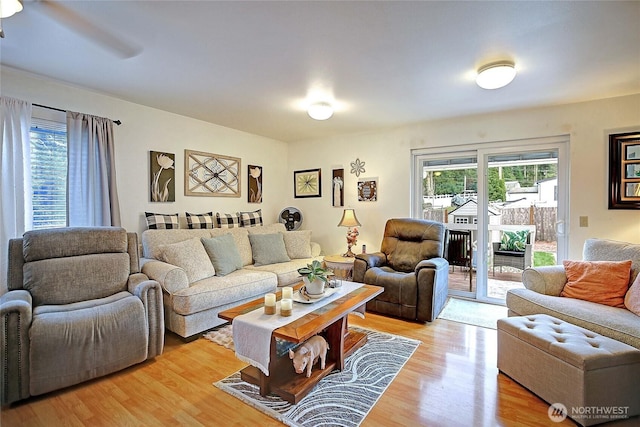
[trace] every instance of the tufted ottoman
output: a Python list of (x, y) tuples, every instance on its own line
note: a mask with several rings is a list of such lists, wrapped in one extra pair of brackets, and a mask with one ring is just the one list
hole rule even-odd
[(498, 369), (552, 405), (559, 402), (566, 407), (568, 416), (583, 426), (634, 416), (640, 413), (640, 350), (625, 344), (547, 315), (541, 314), (499, 319), (497, 323), (498, 352), (497, 359)]

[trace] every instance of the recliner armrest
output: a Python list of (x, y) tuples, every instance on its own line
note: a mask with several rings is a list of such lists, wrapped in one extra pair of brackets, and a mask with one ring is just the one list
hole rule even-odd
[(357, 254), (355, 258), (365, 261), (367, 264), (367, 268), (378, 267), (382, 266), (387, 264), (387, 259), (385, 254), (381, 252), (374, 252), (376, 253), (362, 254)]
[(415, 271), (417, 274), (419, 270), (423, 268), (433, 268), (437, 269), (442, 268), (448, 268), (450, 263), (444, 258), (441, 257), (431, 258), (432, 259), (423, 260), (418, 263), (415, 268)]
[(525, 288), (544, 295), (559, 296), (567, 280), (565, 269), (563, 265), (556, 265), (554, 266), (545, 266), (526, 268), (522, 274), (522, 281)]
[[(141, 299), (146, 312), (148, 327), (149, 341), (147, 358), (151, 358), (161, 354), (164, 346), (164, 313), (162, 289), (159, 283), (154, 280), (145, 280), (138, 283), (135, 279), (130, 281), (129, 289), (131, 293)], [(133, 275), (146, 277), (144, 274)]]
[(0, 377), (1, 403), (3, 405), (29, 397), (30, 369), (29, 365), (30, 355), (30, 346), (29, 331), (32, 320), (32, 298), (29, 292), (22, 290), (14, 290), (6, 293), (0, 297), (0, 341), (4, 351), (0, 356), (2, 360), (0, 364), (3, 368)]

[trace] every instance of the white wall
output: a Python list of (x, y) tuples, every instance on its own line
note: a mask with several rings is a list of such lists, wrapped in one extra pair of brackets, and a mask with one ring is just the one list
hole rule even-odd
[[(357, 244), (366, 244), (370, 253), (380, 247), (385, 219), (392, 217), (410, 216), (410, 149), (460, 145), (570, 134), (570, 163), (569, 258), (580, 259), (584, 240), (590, 237), (606, 238), (640, 243), (640, 210), (608, 210), (608, 134), (640, 129), (640, 94), (624, 97), (581, 103), (490, 114), (427, 122), (395, 129), (366, 134), (348, 135), (291, 144), (289, 151), (289, 170), (321, 167), (323, 171), (323, 184), (327, 189), (334, 164), (345, 167), (345, 205), (355, 209), (362, 226)], [(335, 227), (340, 218), (340, 210), (331, 206), (330, 194), (320, 199), (299, 199), (294, 202), (305, 214), (308, 221), (305, 225), (310, 228), (328, 253), (337, 253), (345, 249), (345, 230)], [(350, 171), (349, 163), (358, 158), (366, 163), (364, 176), (378, 177), (379, 193), (377, 202), (358, 202), (356, 191), (357, 178)], [(589, 228), (578, 228), (579, 216), (589, 216)]]
[[(345, 207), (354, 207), (362, 226), (355, 252), (360, 252), (360, 244), (366, 244), (370, 253), (379, 247), (386, 218), (410, 216), (410, 191), (411, 149), (442, 146), (449, 146), (570, 134), (571, 167), (570, 180), (569, 257), (580, 259), (583, 241), (590, 236), (640, 243), (640, 212), (636, 210), (608, 210), (608, 134), (640, 129), (640, 94), (631, 96), (574, 104), (490, 114), (428, 122), (370, 133), (353, 134), (287, 144), (120, 100), (2, 67), (0, 79), (0, 92), (5, 95), (60, 108), (80, 111), (123, 121), (123, 125), (116, 128), (118, 181), (124, 228), (140, 232), (144, 229), (143, 211), (174, 212), (230, 212), (262, 208), (267, 222), (273, 222), (284, 206), (297, 206), (305, 214), (303, 228), (313, 230), (313, 239), (321, 244), (328, 255), (346, 251), (346, 229), (337, 227), (343, 209), (332, 207), (331, 184), (332, 168), (345, 168)], [(184, 154), (186, 148), (242, 158), (242, 197), (238, 199), (222, 197), (185, 197), (183, 189)], [(178, 166), (175, 203), (150, 203), (148, 194), (149, 150), (174, 152)], [(295, 199), (293, 195), (293, 170), (322, 168), (322, 197)], [(357, 177), (350, 173), (350, 163), (357, 158), (365, 162), (366, 172), (359, 177), (378, 177), (378, 202), (357, 202)], [(247, 203), (247, 163), (264, 166), (264, 202), (259, 205)], [(589, 216), (589, 228), (578, 228), (578, 216)]]
[[(141, 233), (146, 227), (144, 212), (179, 213), (183, 220), (185, 211), (192, 213), (210, 212), (231, 212), (261, 209), (266, 223), (275, 222), (284, 202), (281, 187), (284, 182), (289, 182), (289, 173), (282, 165), (287, 162), (288, 147), (285, 143), (128, 102), (72, 86), (3, 67), (1, 71), (0, 88), (3, 95), (53, 107), (88, 113), (123, 121), (122, 126), (115, 126), (117, 180), (123, 228)], [(184, 149), (195, 150), (241, 158), (241, 198), (184, 196)], [(176, 153), (176, 201), (169, 203), (151, 203), (149, 195), (149, 150)], [(251, 204), (247, 203), (247, 168), (249, 164), (263, 166), (263, 204)]]

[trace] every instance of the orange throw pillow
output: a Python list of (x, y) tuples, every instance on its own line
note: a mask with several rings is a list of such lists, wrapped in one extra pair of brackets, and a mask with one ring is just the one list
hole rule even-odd
[(625, 295), (624, 304), (628, 310), (639, 316), (640, 316), (640, 274), (638, 274), (635, 280)]
[(631, 271), (631, 260), (617, 262), (611, 261), (568, 261), (563, 262), (568, 280), (561, 293), (562, 296), (584, 300), (616, 307), (625, 308), (624, 299), (628, 289)]

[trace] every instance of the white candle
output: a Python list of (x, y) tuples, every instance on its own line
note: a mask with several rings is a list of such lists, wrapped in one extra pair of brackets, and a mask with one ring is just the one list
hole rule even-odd
[(276, 295), (273, 293), (267, 293), (265, 296), (265, 300), (264, 302), (265, 306), (275, 306), (276, 304)]
[(282, 299), (281, 302), (281, 310), (292, 310), (292, 299)]
[(292, 299), (293, 297), (293, 288), (291, 287), (283, 287), (282, 290), (282, 299)]

